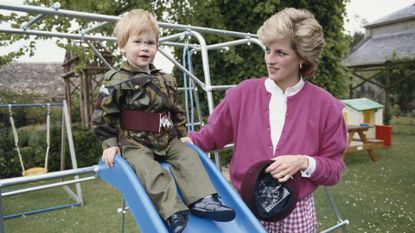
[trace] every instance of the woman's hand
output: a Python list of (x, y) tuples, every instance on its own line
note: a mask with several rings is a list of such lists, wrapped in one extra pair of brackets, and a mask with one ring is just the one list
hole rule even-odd
[(104, 150), (103, 152), (102, 159), (105, 163), (107, 167), (113, 167), (114, 163), (114, 159), (116, 154), (120, 154), (120, 148), (117, 146), (113, 147), (110, 147)]
[(278, 156), (272, 159), (274, 162), (264, 171), (269, 173), (276, 179), (280, 182), (285, 182), (291, 177), (299, 171), (301, 170), (305, 170), (308, 166), (308, 159), (306, 156), (302, 155), (281, 155), (283, 156)]
[(180, 140), (184, 143), (194, 144), (190, 137), (184, 137), (180, 138)]

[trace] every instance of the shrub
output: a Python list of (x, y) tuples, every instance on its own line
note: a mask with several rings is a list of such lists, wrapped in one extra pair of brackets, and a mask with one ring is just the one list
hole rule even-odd
[[(19, 145), (24, 165), (26, 169), (33, 167), (43, 167), (45, 162), (45, 157), (47, 145), (46, 140), (46, 134), (44, 126), (38, 125), (32, 125), (18, 129)], [(97, 163), (101, 155), (102, 151), (101, 147), (95, 138), (91, 130), (74, 129), (72, 132), (78, 167), (91, 166)], [(14, 146), (13, 134), (11, 129), (7, 127), (5, 128), (0, 128), (0, 136), (3, 140), (0, 140), (0, 178), (6, 178), (20, 176), (22, 171), (19, 162), (18, 154)], [(61, 164), (61, 125), (53, 125), (50, 129), (50, 146), (48, 164), (48, 171), (59, 171)], [(65, 165), (64, 169), (72, 169), (71, 158), (67, 140), (65, 142)]]
[[(101, 145), (95, 137), (91, 129), (82, 129), (78, 126), (74, 127), (73, 134), (75, 149), (78, 162), (78, 167), (82, 167), (96, 165), (102, 153), (102, 149)], [(70, 159), (68, 155), (67, 159)]]
[(16, 151), (14, 149), (14, 143), (12, 138), (12, 134), (11, 129), (6, 128), (4, 127), (0, 127), (0, 178), (3, 179), (3, 178), (15, 176), (21, 174), (21, 173), (17, 171), (20, 169), (19, 161), (17, 155)]

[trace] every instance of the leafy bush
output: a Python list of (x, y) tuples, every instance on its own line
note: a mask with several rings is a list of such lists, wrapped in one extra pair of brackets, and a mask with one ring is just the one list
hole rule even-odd
[[(46, 116), (47, 110), (43, 107), (38, 107), (18, 108), (13, 108), (13, 119), (18, 132), (19, 144), (24, 165), (26, 169), (33, 167), (43, 167), (45, 162), (45, 155), (47, 146), (46, 135)], [(5, 178), (21, 176), (22, 171), (19, 160), (18, 154), (15, 148), (9, 113), (7, 108), (0, 108), (0, 178)], [(79, 126), (75, 124), (72, 130), (74, 144), (78, 167), (90, 166), (96, 164), (102, 153), (101, 147), (95, 138), (91, 130), (84, 130)], [(57, 171), (61, 170), (61, 126), (62, 108), (56, 107), (52, 107), (50, 121), (50, 144), (48, 166), (48, 171)], [(4, 90), (0, 90), (0, 103), (4, 104), (13, 103), (45, 103), (44, 99), (40, 98), (33, 94), (20, 94)], [(70, 153), (67, 141), (65, 139), (65, 165), (64, 169), (72, 169)], [(78, 108), (73, 108), (72, 115), (72, 120), (75, 121), (79, 118)], [(49, 102), (61, 102), (61, 100), (54, 100), (50, 99)], [(75, 99), (75, 106), (79, 106), (77, 99)]]
[(403, 116), (397, 117), (396, 116), (392, 118), (390, 123), (394, 126), (393, 127), (392, 130), (393, 134), (400, 134), (411, 135), (415, 135), (415, 118), (409, 117), (401, 117)]
[[(14, 121), (16, 126), (19, 126), (35, 124), (44, 124), (46, 120), (46, 107), (17, 107), (12, 109)], [(44, 97), (32, 93), (30, 94), (21, 94), (6, 90), (0, 90), (0, 104), (22, 104), (35, 103), (58, 102), (62, 102), (62, 99), (49, 99), (46, 101)], [(0, 124), (10, 125), (9, 116), (9, 112), (7, 107), (5, 108), (0, 108)], [(61, 112), (60, 108), (51, 107), (51, 116), (60, 116)]]
[[(83, 129), (79, 126), (75, 126), (73, 129), (73, 136), (76, 154), (78, 162), (78, 167), (92, 166), (97, 163), (102, 153), (102, 149), (101, 145), (95, 137), (91, 129), (86, 129), (88, 130)], [(68, 155), (67, 159), (68, 161), (69, 157)]]
[[(47, 148), (45, 128), (39, 125), (32, 125), (18, 129), (19, 145), (24, 165), (26, 169), (33, 167), (43, 167), (45, 162), (46, 146)], [(78, 167), (90, 166), (96, 164), (102, 152), (101, 147), (90, 130), (75, 129), (73, 132), (73, 138)], [(13, 134), (11, 128), (0, 128), (0, 136), (3, 140), (0, 140), (0, 177), (4, 178), (20, 176), (22, 172), (17, 151), (14, 146)], [(61, 125), (53, 125), (50, 129), (50, 146), (48, 164), (48, 171), (59, 171), (61, 164)], [(71, 158), (67, 140), (65, 142), (65, 169), (72, 169)]]
[(17, 171), (20, 167), (18, 159), (17, 154), (14, 149), (14, 143), (12, 137), (9, 137), (12, 135), (11, 130), (3, 127), (0, 127), (0, 178), (3, 178), (13, 176), (17, 173), (20, 174)]

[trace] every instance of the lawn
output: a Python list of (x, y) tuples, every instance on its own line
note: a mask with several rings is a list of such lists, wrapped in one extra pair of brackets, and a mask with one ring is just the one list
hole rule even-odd
[[(385, 149), (378, 149), (375, 152), (380, 161), (374, 162), (371, 161), (369, 155), (365, 152), (358, 152), (348, 154), (345, 160), (347, 167), (341, 182), (336, 186), (331, 189), (337, 205), (341, 212), (343, 218), (348, 219), (351, 223), (347, 226), (348, 232), (361, 232), (404, 233), (415, 232), (415, 161), (414, 157), (415, 145), (415, 135), (409, 135), (399, 134), (393, 136), (393, 146)], [(327, 199), (322, 189), (317, 191), (316, 198), (318, 209), (319, 228), (322, 229), (336, 221), (327, 203)]]
[[(379, 158), (379, 162), (372, 162), (366, 152), (357, 152), (348, 155), (345, 160), (347, 167), (341, 183), (331, 189), (336, 203), (344, 219), (348, 219), (351, 224), (347, 226), (348, 232), (391, 232), (406, 233), (415, 232), (415, 159), (413, 158), (415, 149), (415, 134), (393, 134), (393, 146), (389, 148), (376, 150), (376, 154)], [(121, 205), (121, 196), (107, 184), (99, 180), (86, 182), (82, 184), (85, 206), (5, 220), (5, 232), (22, 233), (28, 232), (35, 233), (61, 232), (70, 233), (111, 233), (120, 231), (120, 216), (116, 211)], [(3, 214), (9, 214), (54, 204), (63, 204), (69, 201), (65, 192), (60, 188), (41, 191), (3, 198)], [(320, 231), (335, 224), (336, 220), (329, 206), (324, 190), (320, 189), (315, 194)], [(137, 232), (135, 222), (128, 213), (124, 232)]]

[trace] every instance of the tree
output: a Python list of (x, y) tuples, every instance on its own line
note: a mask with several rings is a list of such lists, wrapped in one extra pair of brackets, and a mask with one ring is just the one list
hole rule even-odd
[(350, 49), (353, 49), (353, 47), (363, 40), (365, 35), (364, 34), (363, 32), (356, 32), (351, 36), (349, 36)]
[[(264, 21), (277, 11), (287, 7), (305, 8), (312, 12), (323, 27), (326, 41), (326, 46), (323, 52), (322, 61), (316, 76), (312, 81), (330, 91), (336, 96), (342, 96), (346, 90), (345, 85), (346, 69), (342, 66), (341, 61), (349, 49), (347, 39), (343, 33), (343, 18), (345, 14), (345, 5), (348, 0), (335, 1), (275, 0), (242, 0), (238, 1), (224, 0), (194, 0), (190, 1), (166, 0), (133, 0), (129, 1), (125, 0), (114, 1), (110, 0), (100, 0), (74, 1), (66, 0), (61, 2), (61, 9), (67, 9), (86, 12), (93, 12), (110, 15), (118, 15), (134, 8), (142, 8), (154, 12), (159, 21), (194, 25), (198, 26), (254, 33)], [(267, 75), (263, 59), (263, 52), (256, 46), (251, 45), (247, 47), (233, 47), (225, 53), (218, 51), (209, 51), (211, 76), (215, 79), (214, 84), (235, 84), (247, 78)], [(44, 17), (41, 23), (33, 26), (34, 29), (45, 30), (49, 31), (54, 30), (64, 32), (79, 32), (95, 24), (87, 20), (77, 19), (78, 27), (74, 29), (70, 26), (73, 19), (62, 17)], [(27, 4), (36, 5), (48, 6), (52, 4), (53, 0), (28, 0)], [(220, 42), (225, 39), (214, 35), (206, 35), (205, 38), (208, 44)], [(195, 72), (198, 77), (202, 76), (201, 64), (195, 56)], [(111, 35), (113, 24), (101, 29), (101, 33), (105, 35)], [(59, 40), (59, 45), (68, 49), (75, 49), (63, 40)], [(16, 24), (27, 21), (27, 17), (15, 17)], [(108, 42), (107, 47), (114, 48), (114, 44)], [(163, 34), (168, 34), (172, 30), (164, 30)]]
[[(343, 97), (346, 93), (346, 84), (347, 70), (341, 63), (343, 58), (347, 54), (349, 47), (348, 39), (343, 33), (343, 18), (345, 15), (345, 5), (348, 0), (338, 1), (316, 1), (294, 0), (287, 1), (275, 0), (242, 0), (238, 1), (224, 0), (213, 0), (211, 1), (195, 1), (193, 6), (195, 10), (190, 17), (180, 17), (176, 20), (182, 24), (188, 24), (212, 27), (236, 31), (256, 33), (256, 30), (261, 26), (264, 21), (276, 12), (287, 7), (304, 8), (310, 10), (316, 17), (322, 26), (325, 34), (326, 45), (322, 55), (321, 63), (315, 77), (311, 81), (326, 89), (338, 97)], [(211, 77), (216, 80), (211, 83), (218, 84), (234, 84), (251, 77), (266, 76), (266, 68), (263, 59), (263, 52), (256, 46), (252, 45), (248, 47), (233, 47), (228, 51), (224, 53), (213, 51), (209, 51)], [(196, 76), (202, 76), (201, 62), (194, 62), (195, 66)], [(208, 44), (219, 42), (220, 38), (213, 36), (208, 36), (206, 39)], [(222, 98), (222, 95), (215, 95), (215, 102)], [(209, 9), (209, 12), (204, 9)]]
[[(0, 56), (0, 67), (5, 64), (10, 63), (12, 60), (21, 56), (28, 52), (33, 54), (33, 49), (34, 43), (30, 43), (30, 45), (29, 46), (25, 46), (16, 50)], [(8, 34), (0, 34), (0, 48), (2, 47), (6, 47), (10, 45), (23, 38), (24, 37), (20, 35)], [(22, 18), (20, 17), (15, 13), (13, 13), (9, 14), (0, 15), (0, 22), (5, 21), (7, 21), (16, 28), (18, 24), (19, 26), (18, 20)]]

